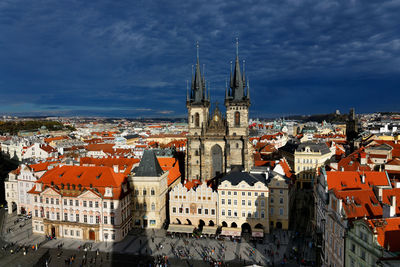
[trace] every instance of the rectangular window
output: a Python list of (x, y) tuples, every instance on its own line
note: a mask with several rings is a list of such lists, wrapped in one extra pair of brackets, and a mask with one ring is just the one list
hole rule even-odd
[(74, 200), (70, 199), (69, 204), (71, 206), (73, 206), (73, 201)]
[(261, 211), (261, 218), (265, 218), (265, 214), (264, 211)]
[(248, 212), (248, 218), (251, 218), (251, 212)]
[(84, 215), (84, 223), (87, 223), (87, 215)]
[(258, 192), (256, 192), (253, 194), (257, 197), (258, 196)]
[(100, 218), (99, 216), (96, 216), (96, 224), (99, 224)]
[(225, 191), (221, 191), (221, 195), (225, 195)]
[(50, 199), (46, 198), (46, 204), (49, 204), (49, 200)]
[(173, 207), (172, 210), (173, 213), (176, 213), (176, 207)]
[(114, 209), (114, 202), (110, 202), (110, 208), (113, 209)]
[(242, 196), (245, 196), (245, 192), (242, 192)]
[(231, 210), (228, 210), (228, 216), (231, 216)]
[(244, 207), (245, 203), (245, 200), (242, 200), (242, 204)]
[(223, 208), (221, 211), (221, 215), (224, 216), (225, 216), (225, 210)]
[(34, 196), (34, 201), (36, 204), (37, 200), (37, 196)]
[(244, 211), (242, 211), (242, 217), (246, 217), (246, 212)]
[(248, 200), (248, 206), (251, 206), (251, 200)]
[(355, 244), (351, 244), (351, 250), (354, 254), (356, 249), (356, 248)]
[(104, 202), (103, 205), (104, 208), (107, 208), (107, 202)]
[(64, 199), (64, 205), (67, 205), (67, 201), (68, 200)]
[(234, 205), (237, 206), (237, 199), (234, 199)]
[(115, 217), (113, 216), (111, 216), (111, 225), (114, 225), (115, 223)]
[(103, 220), (104, 218), (104, 224), (108, 224), (108, 217), (106, 216), (104, 216)]
[(68, 235), (68, 231), (69, 230), (65, 229), (64, 234), (67, 235)]
[(225, 203), (225, 199), (221, 199), (221, 204), (224, 205)]
[(79, 237), (80, 235), (80, 231), (78, 229), (76, 232), (76, 236)]
[(204, 209), (204, 214), (207, 215), (208, 215), (208, 209)]
[(66, 213), (64, 213), (64, 221), (68, 221), (68, 214)]
[(93, 206), (93, 202), (91, 201), (89, 201), (89, 207), (92, 208)]
[(99, 204), (97, 200), (95, 203), (95, 208), (98, 208), (99, 206)]
[(273, 203), (274, 203), (274, 199), (272, 198), (270, 198), (270, 202)]
[(52, 197), (50, 200), (51, 205), (52, 204), (54, 204), (54, 199)]
[(251, 196), (251, 192), (248, 192), (248, 196)]
[(272, 206), (270, 209), (270, 214), (273, 215), (274, 213), (274, 208)]
[(261, 196), (264, 197), (264, 192), (263, 193), (262, 191)]
[(75, 206), (77, 206), (78, 208), (79, 204), (79, 200), (75, 200)]
[(73, 236), (74, 235), (74, 231), (72, 230), (70, 230), (70, 235)]
[(283, 198), (280, 198), (280, 204), (283, 204)]
[(35, 210), (35, 217), (38, 217), (38, 210)]
[(227, 192), (229, 196), (231, 195), (231, 191), (229, 191)]
[(77, 222), (81, 221), (79, 220), (80, 218), (79, 219), (79, 214), (76, 214), (76, 222)]
[(283, 208), (280, 208), (280, 215), (283, 215)]
[(188, 214), (189, 214), (189, 208), (185, 208), (185, 213)]
[(234, 215), (232, 216), (237, 217), (238, 215), (236, 209), (233, 213)]
[(215, 209), (211, 209), (211, 215), (215, 215)]
[(283, 190), (281, 188), (280, 190), (280, 194), (283, 194)]
[(59, 205), (59, 199), (56, 199), (56, 205)]
[(231, 199), (228, 199), (228, 205), (231, 205)]
[(202, 209), (200, 208), (198, 208), (198, 214), (202, 214)]
[(58, 212), (56, 214), (58, 222), (60, 219), (60, 213)]
[(237, 192), (236, 191), (233, 193), (235, 197), (236, 195), (237, 197)]
[(87, 207), (87, 201), (85, 199), (83, 202), (83, 207)]
[(92, 214), (89, 218), (89, 223), (92, 224), (93, 224), (93, 218)]

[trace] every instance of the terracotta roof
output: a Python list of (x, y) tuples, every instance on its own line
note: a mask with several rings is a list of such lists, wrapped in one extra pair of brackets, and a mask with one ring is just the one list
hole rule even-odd
[[(371, 186), (386, 185), (390, 186), (390, 182), (385, 172), (365, 171), (367, 172), (353, 171), (328, 171), (327, 176), (328, 190), (334, 189), (338, 190), (361, 189), (369, 189)], [(364, 173), (365, 177), (365, 183), (361, 183), (361, 177)]]
[(383, 219), (367, 220), (367, 222), (373, 231), (376, 231), (378, 243), (384, 248), (390, 251), (395, 252), (400, 251), (400, 217), (396, 217), (394, 218), (387, 218)]
[(195, 179), (191, 181), (185, 181), (185, 182), (184, 186), (189, 190), (197, 186), (202, 184), (203, 183), (199, 180)]
[(45, 137), (44, 142), (49, 143), (53, 141), (55, 141), (69, 139), (69, 137), (67, 136), (58, 136), (56, 137), (46, 138)]
[(38, 172), (42, 171), (47, 170), (50, 164), (49, 162), (42, 162), (44, 163), (40, 163), (29, 165), (29, 166), (34, 172)]
[[(123, 193), (121, 187), (123, 183), (127, 182), (127, 176), (122, 173), (114, 173), (113, 169), (109, 167), (96, 167), (74, 166), (63, 166), (54, 168), (48, 171), (37, 181), (34, 183), (43, 183), (44, 186), (51, 187), (52, 181), (57, 188), (62, 188), (61, 184), (67, 185), (68, 184), (77, 186), (82, 185), (82, 191), (78, 192), (78, 190), (60, 190), (63, 195), (69, 194), (74, 195), (80, 194), (84, 190), (88, 190), (92, 185), (92, 188), (96, 188), (99, 193), (104, 196), (105, 191), (105, 187), (112, 187), (113, 193), (113, 199), (119, 199), (128, 192)], [(36, 186), (29, 191), (29, 193), (40, 193), (36, 191)]]
[(392, 160), (389, 162), (385, 164), (387, 165), (396, 165), (396, 166), (400, 165), (400, 159), (398, 158), (396, 158)]
[(365, 216), (368, 218), (376, 218), (382, 216), (383, 212), (382, 207), (379, 202), (374, 193), (370, 188), (365, 190), (356, 190), (336, 191), (335, 194), (337, 197), (343, 200), (343, 207), (345, 212), (348, 219), (361, 218)]

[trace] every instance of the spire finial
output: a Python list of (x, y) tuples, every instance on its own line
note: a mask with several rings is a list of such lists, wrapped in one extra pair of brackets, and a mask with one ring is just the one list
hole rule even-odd
[(230, 69), (232, 75), (232, 61), (230, 61), (230, 67), (231, 71)]
[(194, 65), (193, 64), (191, 65), (192, 69), (192, 78), (194, 74)]
[(239, 47), (239, 45), (238, 36), (236, 39), (236, 55), (238, 58), (238, 54), (239, 50), (238, 51)]
[(189, 101), (189, 91), (188, 80), (186, 80), (187, 96), (187, 101)]
[(205, 75), (205, 64), (203, 64), (203, 78)]
[(200, 42), (196, 41), (196, 45), (197, 55), (197, 59), (199, 59), (199, 43)]

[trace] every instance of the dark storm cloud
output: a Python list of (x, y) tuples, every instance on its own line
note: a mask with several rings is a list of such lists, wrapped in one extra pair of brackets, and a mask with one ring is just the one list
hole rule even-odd
[(73, 113), (132, 116), (164, 115), (173, 116), (185, 114), (186, 81), (191, 77), (191, 66), (195, 61), (195, 41), (200, 41), (200, 60), (205, 66), (206, 78), (211, 82), (212, 98), (222, 103), (226, 78), (235, 55), (234, 40), (238, 36), (240, 40), (240, 58), (246, 60), (246, 72), (251, 82), (252, 114), (257, 115), (331, 112), (338, 108), (344, 111), (353, 106), (359, 111), (398, 110), (400, 59), (400, 1), (227, 1), (158, 1), (156, 5), (150, 1), (44, 1), (0, 1), (0, 107), (0, 113), (43, 112), (57, 106), (57, 112)]

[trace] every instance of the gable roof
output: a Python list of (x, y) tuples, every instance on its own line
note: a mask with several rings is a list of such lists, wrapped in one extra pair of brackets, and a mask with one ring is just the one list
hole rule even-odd
[(232, 185), (237, 185), (241, 182), (243, 181), (247, 183), (248, 185), (253, 186), (256, 182), (261, 182), (266, 185), (266, 179), (263, 175), (245, 172), (235, 171), (231, 171), (221, 179), (221, 183), (225, 181), (229, 181)]

